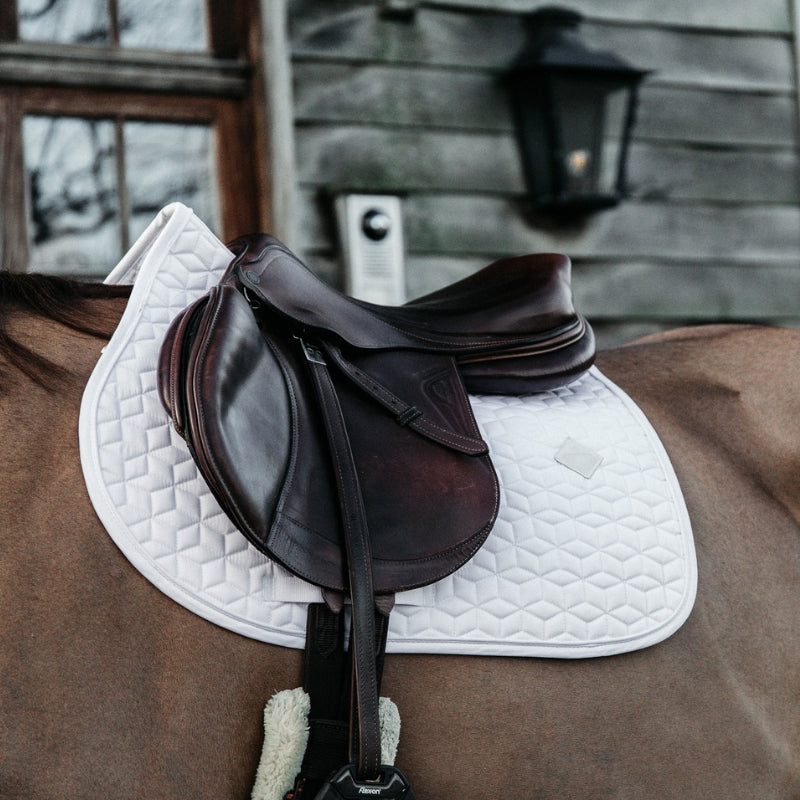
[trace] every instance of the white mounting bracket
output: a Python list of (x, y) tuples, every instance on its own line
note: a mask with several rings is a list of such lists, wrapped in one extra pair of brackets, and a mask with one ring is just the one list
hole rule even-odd
[(397, 196), (349, 194), (336, 197), (336, 208), (345, 266), (345, 289), (348, 294), (359, 299), (383, 305), (401, 305), (406, 298), (401, 202)]

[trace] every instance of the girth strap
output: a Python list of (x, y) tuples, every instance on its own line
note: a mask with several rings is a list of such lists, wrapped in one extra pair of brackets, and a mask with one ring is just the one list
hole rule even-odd
[(289, 798), (314, 798), (325, 781), (346, 761), (348, 752), (350, 705), (350, 672), (344, 645), (344, 614), (340, 611), (333, 611), (324, 603), (309, 604), (307, 616), (307, 628), (304, 658), (304, 688), (310, 699), (309, 736), (300, 773), (297, 777), (294, 790), (289, 794)]
[[(300, 772), (296, 777), (294, 787), (286, 796), (286, 800), (313, 800), (330, 777), (348, 761), (351, 709), (351, 663), (349, 658), (353, 653), (352, 640), (349, 653), (345, 650), (345, 611), (337, 604), (313, 603), (308, 606), (306, 641), (304, 655), (304, 688), (310, 699), (310, 711), (308, 719), (309, 736)], [(388, 612), (380, 610), (376, 614), (377, 645), (376, 668), (378, 686), (381, 682), (388, 627)]]
[(380, 773), (379, 687), (375, 656), (377, 641), (375, 619), (376, 608), (372, 577), (372, 563), (368, 529), (359, 481), (346, 427), (337, 396), (325, 359), (318, 347), (302, 342), (319, 403), (330, 451), (338, 494), (347, 557), (349, 590), (352, 607), (352, 692), (355, 713), (351, 719), (350, 734), (350, 759), (355, 762), (358, 779), (367, 781), (376, 780)]

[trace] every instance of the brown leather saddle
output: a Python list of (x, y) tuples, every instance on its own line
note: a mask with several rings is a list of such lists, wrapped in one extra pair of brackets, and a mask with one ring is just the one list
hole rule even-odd
[[(350, 599), (352, 687), (346, 776), (327, 797), (346, 797), (363, 785), (389, 787), (396, 775), (380, 766), (378, 691), (389, 609), (393, 593), (433, 582), (459, 568), (481, 547), (497, 517), (499, 494), (497, 479), (472, 413), (466, 392), (519, 394), (566, 384), (588, 369), (595, 353), (591, 328), (572, 306), (568, 258), (554, 254), (500, 260), (466, 279), (400, 307), (383, 307), (349, 298), (321, 282), (275, 238), (255, 234), (230, 244), (235, 256), (221, 283), (174, 320), (162, 347), (158, 378), (162, 400), (221, 507), (255, 546), (295, 574), (323, 588), (330, 610), (314, 608), (309, 617), (309, 637), (328, 659), (330, 639), (343, 637), (343, 597)], [(336, 682), (347, 695), (351, 670), (311, 663), (307, 642), (307, 672), (336, 674), (321, 679), (329, 692)], [(337, 747), (325, 744), (324, 770), (312, 766), (314, 791), (325, 782), (321, 775), (339, 757)], [(342, 716), (321, 702), (322, 717)]]

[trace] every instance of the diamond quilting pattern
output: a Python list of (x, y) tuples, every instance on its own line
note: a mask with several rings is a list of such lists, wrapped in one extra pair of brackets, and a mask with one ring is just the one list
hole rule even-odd
[[(655, 433), (630, 399), (595, 369), (578, 382), (556, 391), (523, 397), (473, 397), (472, 403), (481, 431), (489, 444), (501, 484), (501, 514), (486, 544), (464, 568), (438, 583), (400, 596), (391, 622), (388, 651), (577, 657), (617, 653), (659, 642), (682, 624), (691, 609), (696, 588), (696, 570), (690, 526), (672, 469)], [(202, 481), (183, 441), (172, 429), (157, 394), (155, 370), (161, 341), (173, 316), (219, 281), (231, 254), (187, 208), (176, 204), (165, 208), (111, 276), (118, 281), (135, 281), (129, 307), (88, 384), (81, 411), (81, 449), (87, 486), (102, 522), (130, 561), (162, 591), (205, 618), (241, 634), (280, 645), (303, 647), (306, 604), (321, 598), (317, 589), (290, 575), (254, 549), (231, 525)], [(600, 464), (588, 479), (555, 460), (555, 455), (568, 439), (600, 457)]]

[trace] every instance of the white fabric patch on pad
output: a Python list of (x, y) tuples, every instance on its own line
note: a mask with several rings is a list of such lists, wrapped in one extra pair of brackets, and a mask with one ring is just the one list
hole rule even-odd
[(588, 479), (592, 477), (604, 458), (600, 454), (568, 437), (555, 455), (555, 460), (559, 463)]
[[(521, 397), (491, 396), (471, 397), (473, 409), (499, 475), (502, 503), (497, 523), (484, 546), (468, 564), (436, 584), (399, 595), (390, 622), (388, 651), (574, 658), (617, 654), (657, 643), (676, 631), (689, 615), (695, 597), (697, 576), (693, 539), (686, 509), (669, 459), (652, 427), (626, 394), (594, 368), (585, 377), (562, 389)], [(173, 317), (218, 282), (232, 255), (187, 207), (175, 203), (162, 211), (106, 281), (135, 284), (127, 308), (86, 387), (80, 418), (81, 458), (88, 490), (101, 521), (131, 563), (164, 593), (202, 617), (242, 635), (283, 646), (303, 647), (307, 603), (321, 600), (319, 589), (291, 575), (248, 543), (223, 513), (200, 476), (184, 442), (174, 431), (157, 395), (156, 368), (161, 341)]]

